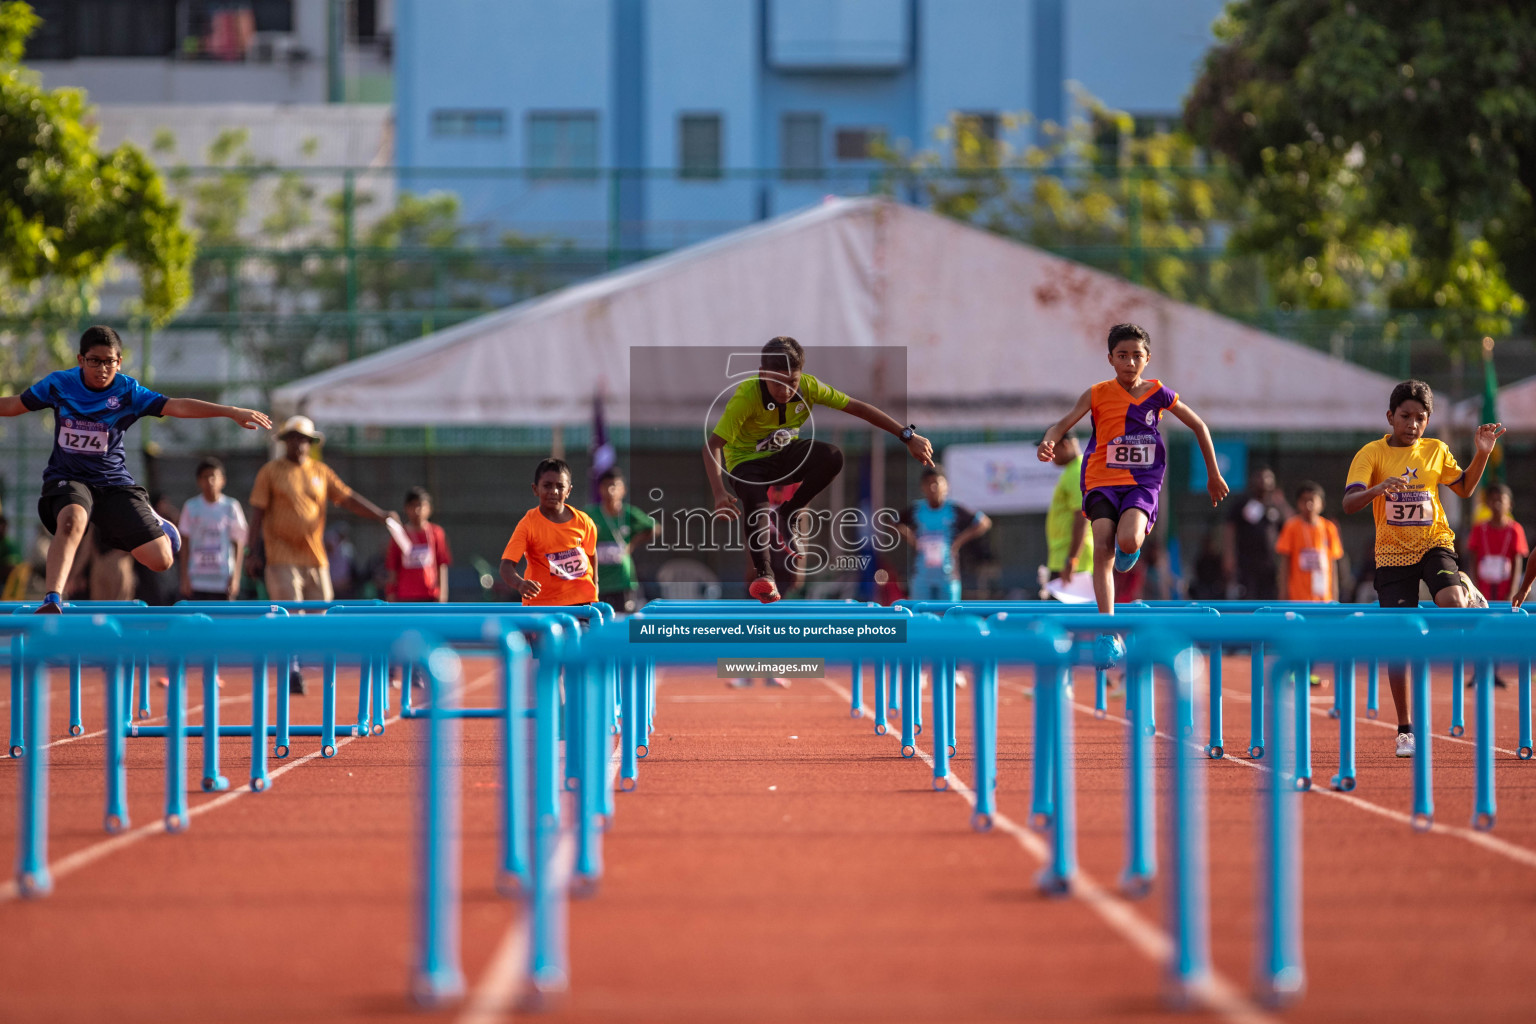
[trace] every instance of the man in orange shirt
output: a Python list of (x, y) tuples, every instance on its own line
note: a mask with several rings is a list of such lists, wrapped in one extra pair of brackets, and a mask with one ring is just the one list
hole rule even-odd
[[(259, 470), (249, 499), (251, 550), (247, 568), (253, 576), (263, 576), (271, 601), (330, 601), (333, 597), (323, 536), (326, 523), (327, 501), (365, 518), (381, 522), (399, 517), (382, 509), (351, 490), (328, 465), (310, 458), (311, 445), (324, 439), (307, 416), (293, 416), (285, 422), (278, 436), (285, 446), (284, 456), (270, 461)], [(290, 671), (290, 692), (304, 694), (304, 680), (296, 665)]]
[[(503, 553), (500, 569), (502, 580), (521, 594), (525, 605), (560, 606), (588, 604), (598, 600), (596, 559), (597, 533), (594, 521), (585, 513), (566, 504), (572, 489), (572, 474), (567, 464), (559, 458), (546, 458), (536, 467), (533, 489), (540, 503), (519, 521)], [(526, 572), (519, 574), (516, 566), (526, 558)]]
[(1321, 515), (1325, 493), (1318, 483), (1307, 481), (1299, 485), (1294, 495), (1297, 513), (1284, 523), (1274, 550), (1283, 559), (1279, 576), (1279, 595), (1281, 600), (1317, 602), (1337, 601), (1337, 565), (1343, 554), (1339, 533), (1335, 524)]

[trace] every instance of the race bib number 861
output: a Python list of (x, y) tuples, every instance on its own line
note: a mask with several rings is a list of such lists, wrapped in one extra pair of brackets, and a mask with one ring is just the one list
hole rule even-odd
[(1155, 462), (1157, 454), (1157, 436), (1138, 435), (1117, 438), (1106, 447), (1106, 467), (1130, 469), (1150, 467)]

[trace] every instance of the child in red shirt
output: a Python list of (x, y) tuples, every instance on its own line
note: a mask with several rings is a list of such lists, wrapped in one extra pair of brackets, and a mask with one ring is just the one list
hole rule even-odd
[(432, 506), (430, 495), (423, 487), (410, 488), (405, 499), (405, 532), (412, 548), (408, 553), (392, 542), (387, 546), (386, 559), (387, 578), (386, 595), (388, 600), (406, 602), (448, 602), (447, 574), (451, 556), (444, 529), (430, 521)]
[(1521, 576), (1524, 557), (1529, 553), (1526, 536), (1520, 524), (1511, 518), (1512, 495), (1508, 485), (1497, 483), (1484, 488), (1483, 499), (1490, 514), (1489, 518), (1473, 527), (1468, 544), (1475, 583), (1490, 602), (1508, 600), (1511, 596), (1512, 582)]

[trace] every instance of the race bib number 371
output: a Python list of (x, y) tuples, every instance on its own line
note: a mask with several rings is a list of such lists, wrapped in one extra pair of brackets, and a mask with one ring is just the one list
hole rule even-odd
[(1395, 526), (1428, 526), (1434, 522), (1432, 495), (1426, 491), (1389, 493), (1385, 495), (1385, 524)]
[(58, 432), (58, 444), (60, 448), (78, 454), (105, 456), (108, 450), (109, 435), (107, 426), (103, 424), (67, 418), (61, 422)]

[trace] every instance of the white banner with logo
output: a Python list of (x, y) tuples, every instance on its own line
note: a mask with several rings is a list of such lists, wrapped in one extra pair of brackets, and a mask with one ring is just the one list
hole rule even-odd
[(944, 451), (943, 462), (952, 501), (989, 514), (1042, 513), (1048, 510), (1052, 493), (1063, 470), (1052, 463), (1038, 460), (1036, 446), (1028, 443), (951, 444)]

